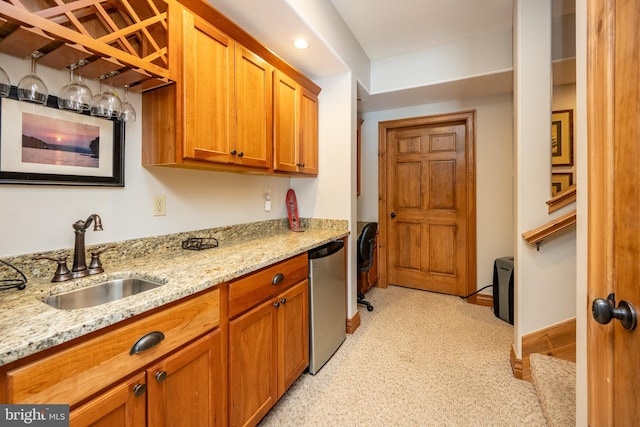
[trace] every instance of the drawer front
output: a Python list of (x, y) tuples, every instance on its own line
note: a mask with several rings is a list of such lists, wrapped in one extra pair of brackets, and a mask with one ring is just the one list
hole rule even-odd
[[(73, 405), (141, 368), (160, 357), (217, 326), (220, 322), (220, 289), (215, 289), (125, 325), (89, 339), (81, 343), (11, 371), (7, 373), (8, 403), (56, 403)], [(162, 332), (165, 338), (157, 344), (139, 353), (130, 354), (131, 349), (140, 338), (154, 331)]]
[[(308, 255), (305, 253), (244, 276), (237, 280), (230, 282), (229, 287), (229, 317), (232, 318), (258, 304), (268, 298), (296, 283), (300, 282), (308, 277)], [(282, 275), (282, 280), (274, 284), (274, 280), (279, 274)]]

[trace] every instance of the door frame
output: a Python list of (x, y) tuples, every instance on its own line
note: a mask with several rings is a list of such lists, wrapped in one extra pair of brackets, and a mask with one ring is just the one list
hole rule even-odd
[(444, 124), (455, 122), (465, 124), (466, 132), (466, 155), (467, 211), (466, 215), (468, 239), (467, 244), (467, 260), (466, 265), (467, 271), (466, 296), (475, 291), (477, 287), (476, 203), (475, 124), (475, 110), (400, 119), (379, 122), (378, 173), (379, 205), (378, 209), (379, 235), (378, 253), (379, 271), (378, 287), (384, 288), (388, 287), (388, 275), (387, 271), (388, 265), (387, 241), (388, 213), (386, 208), (387, 200), (386, 190), (387, 186), (387, 134), (392, 130), (412, 126), (420, 126)]

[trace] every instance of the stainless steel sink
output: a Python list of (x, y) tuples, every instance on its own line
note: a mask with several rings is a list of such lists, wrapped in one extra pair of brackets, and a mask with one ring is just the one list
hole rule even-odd
[(156, 288), (163, 285), (161, 283), (139, 278), (127, 278), (125, 279), (116, 279), (91, 286), (67, 292), (49, 296), (44, 302), (54, 308), (66, 310), (77, 309), (95, 306), (120, 299)]

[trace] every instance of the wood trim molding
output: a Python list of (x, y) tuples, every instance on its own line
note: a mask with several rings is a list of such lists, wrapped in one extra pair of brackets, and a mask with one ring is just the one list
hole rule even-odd
[(493, 297), (492, 295), (484, 294), (479, 293), (472, 296), (467, 299), (469, 303), (482, 306), (493, 307), (494, 303), (493, 302)]
[(515, 378), (531, 381), (530, 362), (529, 356), (534, 353), (538, 353), (563, 359), (576, 362), (576, 318), (573, 318), (522, 336), (522, 359), (517, 359), (514, 346), (512, 347), (511, 354), (511, 363)]
[(353, 334), (357, 329), (360, 326), (361, 322), (360, 312), (356, 310), (356, 312), (352, 318), (348, 319), (346, 319), (346, 333), (349, 334)]
[(577, 216), (576, 210), (574, 210), (553, 220), (535, 229), (523, 233), (522, 237), (530, 244), (539, 246), (544, 239), (550, 238), (566, 228), (575, 224)]
[(573, 184), (562, 192), (558, 193), (553, 197), (546, 202), (548, 206), (548, 213), (551, 213), (555, 211), (576, 201), (576, 184)]
[(516, 346), (512, 345), (510, 355), (510, 360), (514, 377), (518, 379), (523, 379), (522, 376), (522, 361), (521, 359), (517, 359), (515, 347)]

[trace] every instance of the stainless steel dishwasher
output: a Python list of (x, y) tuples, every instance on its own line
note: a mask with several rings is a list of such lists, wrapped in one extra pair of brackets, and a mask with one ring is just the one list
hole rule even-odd
[(309, 251), (310, 321), (310, 345), (309, 372), (315, 375), (333, 355), (346, 338), (346, 292), (344, 244), (344, 240), (336, 240)]

